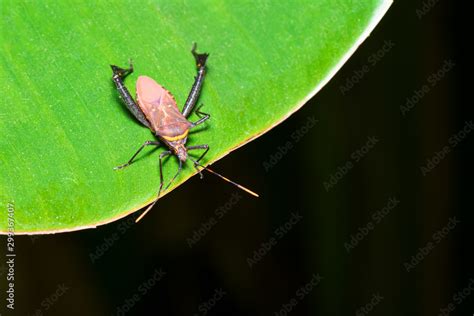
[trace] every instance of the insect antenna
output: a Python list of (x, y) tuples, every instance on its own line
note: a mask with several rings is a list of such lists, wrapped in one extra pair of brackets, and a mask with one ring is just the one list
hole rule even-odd
[[(216, 172), (211, 169), (200, 164), (195, 160), (189, 157), (195, 164), (195, 165), (200, 167), (228, 182), (232, 184), (242, 190), (256, 197), (260, 197), (259, 196), (258, 194), (243, 186), (231, 180)], [(158, 199), (162, 190), (162, 185), (160, 185), (160, 188), (158, 192), (157, 198), (153, 203), (149, 205), (145, 211), (136, 219), (136, 223), (142, 219), (151, 209), (154, 206)], [(179, 174), (182, 168), (181, 162), (180, 160), (180, 165), (178, 171), (165, 188), (166, 191), (169, 187), (174, 181)]]
[(216, 172), (211, 169), (200, 164), (195, 160), (191, 158), (190, 158), (195, 164), (196, 165), (219, 177), (224, 180), (232, 184), (242, 190), (256, 197), (258, 197), (260, 196), (256, 193), (233, 181)]
[(155, 204), (157, 200), (156, 200), (151, 204), (147, 207), (147, 208), (135, 221), (135, 223), (138, 223), (151, 209)]
[[(162, 190), (162, 184), (160, 184), (160, 187), (157, 196), (156, 200), (151, 204), (147, 207), (147, 208), (135, 221), (135, 223), (137, 223), (148, 213), (158, 200), (159, 197)], [(179, 163), (179, 167), (177, 172), (165, 188), (165, 192), (174, 181), (181, 171), (182, 167), (182, 164), (180, 160)]]

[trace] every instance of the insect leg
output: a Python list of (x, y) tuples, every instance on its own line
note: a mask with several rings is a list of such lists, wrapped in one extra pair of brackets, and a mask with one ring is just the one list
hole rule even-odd
[(196, 103), (200, 93), (204, 79), (206, 71), (205, 66), (209, 54), (205, 53), (204, 54), (200, 54), (196, 52), (196, 43), (194, 43), (191, 51), (195, 59), (198, 72), (193, 85), (187, 99), (182, 111), (183, 116), (188, 117), (191, 113)]
[(165, 151), (161, 153), (159, 157), (159, 162), (160, 180), (160, 184), (159, 189), (157, 195), (157, 199), (147, 207), (147, 209), (137, 218), (135, 222), (137, 222), (143, 218), (150, 210), (155, 204), (157, 201), (160, 195), (164, 182), (163, 178), (162, 165), (162, 159), (172, 153), (171, 151)]
[(128, 162), (122, 165), (118, 166), (114, 168), (115, 170), (120, 169), (122, 169), (130, 165), (133, 161), (136, 156), (140, 153), (143, 148), (149, 145), (155, 145), (157, 146), (161, 144), (157, 141), (146, 141), (129, 160)]
[(179, 161), (179, 167), (177, 173), (175, 175), (168, 184), (165, 189), (165, 190), (169, 188), (169, 187), (174, 181), (181, 171), (182, 169), (182, 162), (181, 160), (177, 160)]
[[(162, 165), (162, 159), (167, 156), (171, 154), (173, 152), (169, 151), (164, 151), (166, 152), (162, 152), (159, 157), (159, 162), (160, 180), (160, 185), (159, 190), (157, 195), (159, 198), (164, 182), (163, 178)], [(151, 205), (153, 206), (156, 201)]]
[(190, 150), (201, 149), (205, 149), (205, 150), (198, 159), (194, 162), (194, 166), (196, 170), (197, 170), (202, 180), (203, 176), (200, 169), (198, 168), (199, 162), (207, 153), (209, 150), (209, 145), (205, 144), (202, 145), (191, 146), (187, 147), (188, 152)]
[(198, 121), (194, 122), (191, 128), (197, 126), (206, 121), (210, 118), (210, 114), (205, 113), (200, 111), (200, 109), (202, 106), (202, 105), (198, 107), (195, 112), (200, 118)]
[(209, 150), (209, 145), (205, 144), (201, 145), (199, 145), (191, 146), (187, 147), (188, 152), (189, 150), (204, 149), (205, 149), (204, 153), (195, 161), (198, 162), (206, 155)]
[(113, 71), (113, 75), (112, 79), (119, 93), (121, 98), (130, 112), (144, 125), (150, 128), (150, 125), (142, 111), (136, 103), (133, 98), (130, 94), (123, 81), (127, 75), (133, 72), (133, 66), (131, 62), (128, 69), (123, 69), (114, 65), (110, 65)]

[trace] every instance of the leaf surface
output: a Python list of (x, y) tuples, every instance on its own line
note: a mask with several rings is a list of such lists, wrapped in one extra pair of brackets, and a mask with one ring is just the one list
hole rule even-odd
[[(206, 128), (189, 136), (188, 145), (209, 144), (211, 149), (203, 162), (209, 164), (272, 128), (293, 113), (315, 94), (336, 72), (374, 28), (392, 2), (385, 0), (352, 1), (347, 0), (289, 1), (200, 1), (148, 1), (76, 2), (54, 1), (3, 1), (1, 7), (0, 75), (3, 101), (0, 111), (0, 201), (4, 209), (0, 214), (0, 231), (8, 231), (7, 208), (14, 209), (15, 233), (45, 233), (77, 230), (111, 222), (143, 207), (155, 198), (159, 181), (158, 154), (161, 150), (146, 149), (132, 166), (120, 171), (114, 171), (113, 167), (126, 162), (144, 141), (156, 138), (130, 115), (118, 97), (111, 80), (110, 63), (126, 67), (130, 58), (134, 59), (135, 71), (125, 81), (133, 96), (138, 75), (149, 75), (173, 93), (181, 109), (197, 71), (189, 48), (196, 41), (200, 52), (209, 52), (208, 73), (199, 102), (205, 104), (203, 111), (212, 114)], [(196, 173), (189, 162), (168, 192)], [(175, 159), (168, 159), (163, 176), (168, 180), (176, 173), (177, 163)], [(193, 113), (191, 120), (198, 120)]]

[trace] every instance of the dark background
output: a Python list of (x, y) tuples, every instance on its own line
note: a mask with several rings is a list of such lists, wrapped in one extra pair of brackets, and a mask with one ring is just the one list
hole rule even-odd
[[(64, 234), (33, 237), (17, 236), (17, 256), (16, 315), (356, 315), (473, 315), (474, 309), (474, 277), (470, 228), (472, 221), (472, 131), (455, 147), (448, 141), (474, 118), (465, 105), (469, 89), (461, 78), (466, 68), (462, 59), (465, 52), (454, 39), (465, 28), (454, 10), (454, 2), (433, 0), (434, 6), (420, 19), (415, 11), (423, 6), (423, 1), (396, 2), (372, 34), (323, 90), (288, 120), (214, 165), (215, 169), (261, 193), (259, 200), (243, 194), (238, 202), (219, 220), (215, 214), (216, 209), (226, 204), (237, 189), (209, 175), (202, 180), (195, 177), (161, 200), (158, 206), (139, 224), (133, 226), (133, 216), (97, 229)], [(288, 141), (294, 145), (270, 169), (263, 167)], [(139, 287), (161, 269), (165, 276), (144, 294)], [(296, 143), (291, 136), (307, 123), (310, 117), (319, 121)], [(420, 170), (447, 145), (450, 151), (425, 174)], [(403, 115), (401, 109), (425, 84), (429, 90)], [(204, 236), (191, 247), (187, 244), (194, 231), (209, 223)], [(379, 141), (356, 163), (355, 156), (371, 137)], [(456, 64), (431, 86), (433, 76), (446, 62)], [(381, 212), (392, 196), (400, 202), (381, 217)], [(259, 248), (263, 255), (250, 269), (247, 261)], [(340, 173), (341, 177), (328, 191), (324, 183)], [(295, 225), (288, 224), (293, 212), (302, 217)], [(349, 251), (345, 250), (352, 237), (361, 239)], [(292, 227), (284, 234), (275, 230), (286, 223)], [(103, 254), (94, 260), (91, 256), (102, 246)], [(269, 246), (272, 236), (276, 240), (268, 251), (262, 243)], [(340, 169), (349, 162), (353, 164), (345, 172)], [(225, 294), (219, 299), (215, 295), (220, 288)], [(307, 285), (305, 296), (299, 288)], [(346, 91), (350, 80), (354, 86)]]

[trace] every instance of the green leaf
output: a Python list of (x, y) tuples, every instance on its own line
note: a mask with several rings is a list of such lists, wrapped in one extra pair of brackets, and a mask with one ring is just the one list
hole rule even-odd
[[(133, 59), (136, 71), (126, 79), (126, 84), (132, 92), (138, 75), (148, 75), (169, 89), (174, 95), (180, 107), (184, 104), (196, 71), (190, 49), (193, 42), (198, 42), (198, 51), (209, 52), (208, 73), (200, 100), (205, 106), (202, 111), (212, 114), (206, 128), (189, 136), (188, 145), (208, 143), (211, 149), (204, 162), (211, 163), (267, 131), (288, 117), (321, 89), (369, 34), (392, 3), (388, 0), (248, 1), (148, 1), (85, 2), (61, 1), (2, 1), (0, 46), (2, 97), (0, 129), (0, 199), (2, 206), (0, 217), (0, 231), (8, 231), (7, 208), (14, 209), (15, 233), (45, 233), (77, 230), (111, 222), (143, 207), (156, 197), (159, 175), (157, 166), (159, 150), (146, 149), (134, 164), (119, 172), (112, 168), (126, 162), (144, 141), (154, 139), (153, 135), (130, 115), (118, 98), (112, 83), (109, 64), (127, 66), (129, 57)], [(168, 192), (196, 173), (189, 163)], [(176, 171), (177, 164), (174, 158), (167, 161), (163, 176), (169, 181)]]

